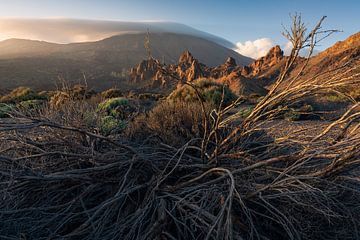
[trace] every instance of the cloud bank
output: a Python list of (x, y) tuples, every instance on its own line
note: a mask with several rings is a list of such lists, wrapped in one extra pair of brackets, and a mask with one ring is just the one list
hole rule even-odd
[(254, 41), (246, 41), (245, 43), (237, 42), (236, 45), (236, 51), (243, 55), (250, 57), (254, 59), (257, 59), (261, 57), (266, 55), (270, 49), (274, 46), (274, 42), (269, 38), (261, 38)]
[[(262, 38), (252, 41), (247, 41), (243, 43), (240, 42), (236, 43), (236, 47), (234, 50), (243, 55), (246, 56), (250, 57), (254, 59), (257, 59), (266, 55), (272, 47), (276, 45), (272, 39), (268, 38)], [(290, 55), (293, 46), (292, 45), (290, 41), (288, 41), (288, 42), (282, 45), (280, 45), (281, 49), (284, 51), (284, 55)], [(307, 57), (308, 53), (308, 49), (304, 49), (300, 51), (300, 56), (305, 57)], [(319, 51), (315, 49), (313, 53), (313, 56), (318, 55)]]

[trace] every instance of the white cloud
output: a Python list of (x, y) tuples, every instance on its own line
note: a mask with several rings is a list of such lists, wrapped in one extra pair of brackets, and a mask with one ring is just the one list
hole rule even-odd
[(273, 41), (269, 38), (263, 38), (253, 41), (247, 41), (244, 43), (239, 42), (235, 44), (237, 48), (235, 50), (241, 54), (252, 58), (257, 59), (261, 57), (266, 55), (268, 52), (274, 45)]
[[(236, 49), (233, 49), (242, 55), (250, 57), (254, 59), (257, 59), (266, 55), (269, 51), (275, 44), (273, 40), (269, 38), (262, 38), (252, 41), (247, 41), (243, 43), (240, 42), (236, 43)], [(290, 55), (292, 48), (292, 44), (289, 40), (287, 43), (283, 44), (279, 47), (284, 51), (284, 55)], [(307, 57), (309, 49), (307, 47), (306, 49), (302, 49), (300, 52), (300, 56), (305, 57)], [(317, 55), (319, 52), (316, 48), (313, 52), (313, 56)]]
[(284, 45), (283, 50), (285, 55), (290, 55), (291, 52), (293, 47), (292, 43), (289, 41)]

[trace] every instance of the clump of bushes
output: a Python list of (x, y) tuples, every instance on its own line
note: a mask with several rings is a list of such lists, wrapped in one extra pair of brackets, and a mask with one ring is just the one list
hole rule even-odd
[(125, 129), (127, 124), (127, 120), (135, 113), (136, 108), (130, 103), (128, 99), (121, 97), (115, 98), (108, 99), (100, 103), (97, 108), (97, 112), (104, 115), (100, 120), (100, 129), (101, 133), (107, 135), (113, 133), (117, 133)]
[[(213, 104), (217, 106), (221, 103), (223, 91), (224, 91), (224, 101), (223, 103), (225, 107), (230, 104), (238, 98), (227, 86), (223, 85), (211, 80), (207, 79), (200, 79), (194, 83), (194, 87), (197, 89), (201, 96), (204, 101)], [(191, 86), (187, 85), (181, 85), (169, 95), (168, 99), (175, 101), (193, 102), (199, 100), (195, 90)]]
[(61, 90), (57, 91), (54, 93), (52, 93), (52, 95), (50, 99), (50, 105), (53, 107), (57, 108), (61, 105), (70, 101), (75, 101), (79, 100), (88, 99), (95, 95), (96, 93), (95, 91), (91, 90), (87, 90), (86, 86), (85, 86), (78, 84), (70, 88), (69, 87), (65, 87)]
[(47, 98), (46, 96), (38, 94), (33, 90), (31, 88), (25, 87), (18, 87), (10, 92), (10, 93), (2, 97), (1, 97), (0, 101), (4, 103), (16, 103), (31, 100), (46, 100)]

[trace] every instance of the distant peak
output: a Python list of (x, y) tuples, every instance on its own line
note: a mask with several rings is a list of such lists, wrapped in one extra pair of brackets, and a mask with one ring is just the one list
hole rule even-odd
[(193, 64), (191, 63), (195, 60), (192, 54), (187, 50), (183, 52), (179, 58), (179, 63), (186, 63)]

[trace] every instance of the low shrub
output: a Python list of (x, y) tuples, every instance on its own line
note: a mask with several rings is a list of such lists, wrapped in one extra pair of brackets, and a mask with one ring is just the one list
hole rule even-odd
[(112, 89), (109, 89), (105, 91), (104, 91), (100, 94), (102, 98), (106, 99), (113, 98), (123, 97), (124, 96), (123, 92), (119, 89), (115, 88), (110, 88)]
[(106, 135), (117, 133), (121, 132), (126, 126), (126, 122), (122, 120), (116, 118), (112, 116), (106, 116), (100, 119), (100, 121), (99, 126), (101, 134)]
[(148, 100), (157, 101), (161, 99), (162, 98), (164, 97), (160, 94), (150, 93), (142, 93), (138, 95), (138, 98), (141, 100)]
[[(193, 138), (202, 138), (204, 130), (202, 108), (197, 102), (192, 103), (190, 102), (181, 102), (165, 101), (160, 103), (147, 113), (140, 115), (134, 119), (126, 130), (126, 134), (133, 139), (142, 141), (150, 136), (156, 136), (166, 143), (175, 146), (180, 146)], [(209, 113), (214, 107), (213, 105), (206, 103), (205, 106), (205, 110)]]
[(308, 104), (304, 103), (306, 104), (300, 105), (300, 106), (287, 109), (283, 114), (283, 118), (286, 120), (290, 121), (309, 120), (320, 120), (321, 118), (318, 114), (314, 113), (314, 109), (312, 105)]
[(23, 101), (17, 104), (17, 108), (18, 107), (21, 109), (29, 110), (38, 109), (46, 103), (46, 101), (42, 100), (26, 100), (28, 101)]
[(333, 103), (342, 102), (346, 102), (350, 100), (344, 96), (343, 96), (336, 94), (330, 94), (332, 95), (327, 95), (326, 97), (326, 101)]
[(46, 96), (40, 95), (34, 91), (30, 88), (26, 87), (18, 87), (10, 92), (10, 93), (2, 97), (0, 101), (4, 103), (16, 103), (24, 101), (33, 100), (46, 100), (47, 98)]
[[(237, 96), (225, 85), (220, 84), (214, 81), (206, 79), (200, 79), (194, 83), (194, 87), (197, 89), (204, 101), (217, 106), (221, 103), (223, 91), (224, 88), (224, 101), (223, 103), (225, 107), (230, 104), (237, 99)], [(175, 101), (193, 102), (199, 100), (195, 90), (191, 86), (187, 85), (180, 86), (169, 95), (168, 99)]]
[(6, 104), (4, 103), (0, 103), (0, 118), (7, 118), (9, 117), (9, 113), (13, 110), (13, 105)]
[(92, 90), (87, 90), (86, 86), (85, 86), (78, 84), (79, 85), (75, 85), (72, 87), (65, 87), (62, 89), (54, 92), (50, 92), (50, 105), (55, 108), (57, 108), (64, 104), (68, 103), (70, 101), (77, 101), (82, 100), (89, 99), (94, 96), (96, 92)]
[(126, 119), (132, 113), (134, 109), (133, 108), (129, 103), (128, 99), (120, 97), (121, 98), (113, 98), (106, 100), (102, 102), (98, 105), (98, 111), (106, 114), (113, 117), (118, 118), (122, 120)]
[(300, 120), (301, 116), (301, 114), (296, 110), (292, 108), (289, 109), (289, 110), (284, 113), (284, 119), (288, 121), (296, 121)]
[(71, 100), (71, 98), (69, 94), (65, 92), (61, 91), (57, 91), (50, 99), (50, 106), (52, 106), (54, 108), (58, 108), (62, 105)]

